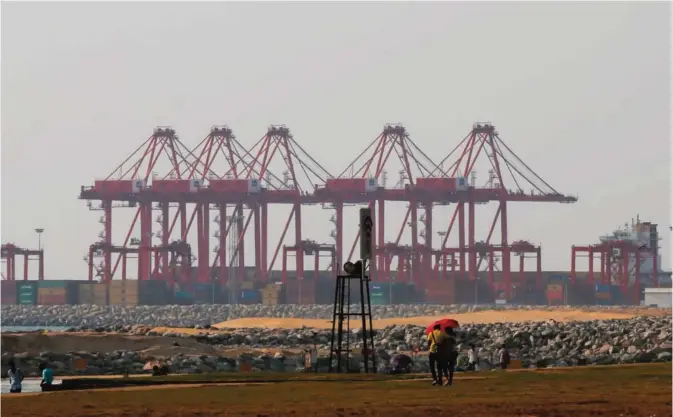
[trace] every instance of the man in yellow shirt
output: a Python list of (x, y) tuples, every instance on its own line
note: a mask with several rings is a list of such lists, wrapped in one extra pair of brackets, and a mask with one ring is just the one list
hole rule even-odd
[(440, 346), (446, 340), (447, 336), (444, 332), (441, 331), (441, 326), (438, 324), (433, 327), (433, 331), (428, 334), (429, 363), (433, 380), (432, 385), (442, 385), (442, 364)]

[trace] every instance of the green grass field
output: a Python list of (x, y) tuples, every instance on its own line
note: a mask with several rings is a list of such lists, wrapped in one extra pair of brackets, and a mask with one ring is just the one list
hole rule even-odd
[(164, 379), (196, 385), (183, 386), (126, 388), (119, 390), (76, 391), (36, 394), (2, 395), (2, 415), (14, 416), (104, 417), (135, 416), (155, 417), (164, 416), (298, 416), (471, 416), (570, 416), (574, 417), (593, 416), (671, 416), (671, 364), (649, 364), (528, 371), (514, 371), (459, 374), (452, 387), (431, 387), (429, 379), (410, 376), (401, 379), (382, 376), (349, 375), (265, 374), (234, 374), (171, 376)]

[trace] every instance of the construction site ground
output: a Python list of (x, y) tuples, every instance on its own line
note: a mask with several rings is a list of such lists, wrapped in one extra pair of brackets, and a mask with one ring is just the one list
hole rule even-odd
[(497, 371), (459, 375), (451, 387), (433, 387), (426, 376), (413, 376), (404, 378), (374, 377), (363, 375), (317, 375), (303, 374), (288, 376), (283, 380), (272, 374), (225, 374), (221, 377), (189, 375), (169, 378), (183, 378), (183, 383), (164, 387), (149, 387), (7, 395), (2, 398), (2, 413), (16, 417), (61, 416), (84, 417), (121, 417), (142, 416), (146, 417), (263, 416), (293, 417), (310, 416), (451, 416), (455, 417), (494, 416), (575, 416), (671, 416), (671, 365), (655, 364), (549, 369), (545, 370)]
[[(156, 336), (142, 336), (112, 333), (64, 333), (60, 332), (42, 333), (1, 334), (2, 352), (38, 354), (45, 351), (57, 353), (66, 353), (75, 351), (98, 352), (109, 352), (119, 350), (130, 350), (139, 351), (148, 356), (171, 356), (181, 353), (187, 355), (217, 355), (234, 357), (243, 352), (258, 353), (274, 353), (279, 352), (287, 354), (301, 352), (301, 349), (279, 350), (280, 349), (218, 348), (186, 338), (179, 341), (179, 346), (174, 346), (175, 339), (170, 337)], [(554, 320), (560, 321), (606, 319), (622, 319), (644, 314), (671, 314), (669, 310), (652, 310), (588, 311), (564, 309), (550, 311), (542, 310), (488, 311), (450, 315), (462, 324), (477, 323), (536, 321)], [(247, 318), (224, 322), (217, 325), (221, 330), (213, 329), (205, 330), (201, 329), (155, 328), (159, 332), (201, 333), (206, 332), (230, 332), (233, 328), (256, 327), (287, 329), (309, 327), (326, 329), (332, 327), (328, 320), (305, 319)], [(374, 328), (381, 328), (393, 324), (412, 324), (425, 326), (445, 316), (427, 316), (410, 318), (393, 318), (374, 321)]]

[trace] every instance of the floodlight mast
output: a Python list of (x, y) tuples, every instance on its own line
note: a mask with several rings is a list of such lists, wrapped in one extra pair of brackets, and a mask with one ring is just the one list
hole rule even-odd
[[(350, 345), (350, 316), (360, 316), (363, 338), (362, 353), (364, 357), (364, 373), (370, 373), (370, 359), (371, 361), (371, 371), (376, 374), (376, 365), (371, 307), (371, 300), (369, 288), (369, 277), (367, 273), (367, 265), (372, 253), (372, 229), (373, 223), (370, 208), (361, 208), (360, 213), (360, 227), (361, 259), (354, 263), (346, 262), (343, 266), (344, 274), (338, 275), (336, 283), (332, 327), (332, 335), (330, 349), (329, 372), (333, 372), (333, 361), (335, 354), (337, 362), (336, 372), (342, 372), (342, 357), (345, 352), (348, 360), (351, 352)], [(360, 307), (359, 312), (350, 313), (351, 299), (351, 283), (352, 279), (357, 279), (360, 287), (359, 303)], [(347, 360), (346, 372), (350, 372), (350, 361)], [(345, 347), (343, 343), (344, 331), (346, 335)], [(344, 320), (347, 328), (344, 330)]]

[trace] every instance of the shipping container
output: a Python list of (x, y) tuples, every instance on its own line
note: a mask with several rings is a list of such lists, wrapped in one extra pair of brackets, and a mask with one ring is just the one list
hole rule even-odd
[[(333, 304), (336, 290), (336, 279), (332, 278), (322, 278), (315, 281), (314, 290), (315, 295), (314, 300), (314, 304)], [(359, 299), (360, 289), (359, 285), (351, 285), (351, 299)], [(288, 301), (286, 295), (286, 303), (293, 304)], [(286, 294), (288, 290), (286, 287)]]
[(139, 285), (137, 280), (124, 280), (122, 281), (111, 281), (108, 285), (109, 289), (108, 290), (110, 296), (115, 295), (121, 295), (125, 294), (132, 295), (139, 295)]
[[(286, 304), (298, 304), (307, 305), (316, 303), (316, 281), (312, 279), (308, 279), (298, 280), (295, 279), (286, 281), (285, 288)], [(333, 294), (330, 300), (334, 300)]]
[(66, 292), (66, 288), (65, 287), (61, 288), (55, 288), (57, 287), (49, 288), (39, 288), (38, 286), (38, 296), (41, 295), (61, 295), (65, 296)]
[(39, 280), (37, 285), (38, 289), (47, 288), (65, 288), (70, 281), (66, 280)]
[(566, 304), (571, 305), (594, 305), (596, 302), (596, 294), (594, 285), (589, 285), (585, 282), (581, 281), (577, 281), (574, 285), (568, 285), (566, 288)]
[(217, 296), (216, 294), (219, 287), (210, 283), (197, 283), (192, 286), (192, 291), (194, 302), (198, 304), (213, 304)]
[(37, 303), (40, 305), (60, 305), (67, 304), (67, 293), (66, 288), (38, 288), (37, 295)]
[(161, 280), (148, 280), (138, 282), (138, 302), (142, 305), (167, 305), (172, 298), (168, 295), (170, 294), (168, 286), (166, 282)]
[(125, 193), (123, 194), (137, 193), (146, 188), (146, 181), (143, 179), (137, 179), (133, 180), (96, 180), (94, 186), (94, 190), (102, 194), (116, 194)]
[(114, 305), (129, 306), (138, 305), (138, 295), (136, 294), (132, 295), (130, 294), (109, 294), (109, 304)]
[(454, 304), (454, 296), (455, 294), (451, 291), (433, 290), (425, 289), (425, 302), (431, 304), (440, 304), (445, 305)]
[(252, 290), (241, 290), (238, 295), (238, 304), (244, 304), (248, 305), (253, 304), (261, 304), (261, 295), (259, 291), (254, 289)]
[(97, 305), (108, 305), (108, 286), (101, 283), (80, 283), (78, 286), (78, 304)]
[(237, 285), (239, 290), (254, 290), (255, 288), (255, 283), (254, 281), (246, 280), (238, 282), (236, 282), (232, 280), (233, 281), (229, 281), (230, 285)]
[(0, 290), (1, 304), (8, 305), (13, 305), (17, 303), (17, 281), (8, 281), (2, 280), (4, 281), (0, 281), (1, 285)]
[(203, 184), (201, 179), (153, 179), (151, 187), (152, 191), (166, 193), (191, 193), (198, 192), (202, 188)]
[(24, 281), (17, 285), (17, 300), (18, 304), (33, 305), (37, 303), (37, 281), (29, 282)]

